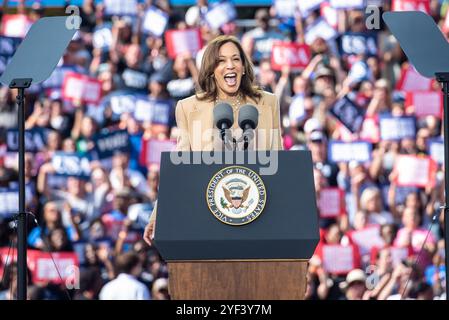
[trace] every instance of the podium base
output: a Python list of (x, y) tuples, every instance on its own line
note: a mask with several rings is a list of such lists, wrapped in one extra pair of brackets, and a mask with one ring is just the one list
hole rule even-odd
[(281, 261), (209, 261), (187, 262), (168, 262), (169, 280), (169, 292), (172, 300), (304, 300), (307, 283), (306, 279), (308, 260), (283, 260)]

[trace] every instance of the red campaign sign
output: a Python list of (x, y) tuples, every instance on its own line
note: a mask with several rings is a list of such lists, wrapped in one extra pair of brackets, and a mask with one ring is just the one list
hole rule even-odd
[(398, 186), (432, 187), (435, 186), (435, 180), (437, 165), (433, 159), (429, 156), (398, 155), (395, 161), (394, 170), (397, 174), (396, 182)]
[(101, 99), (101, 83), (98, 79), (89, 77), (89, 76), (76, 73), (72, 72), (67, 72), (64, 76), (62, 87), (62, 97), (64, 100), (73, 102), (78, 101), (85, 103), (98, 105)]
[[(123, 220), (119, 220), (113, 219), (109, 214), (108, 216), (107, 214), (102, 216), (102, 223), (104, 224), (107, 236), (112, 239), (117, 239), (124, 226), (124, 222)], [(142, 239), (141, 233), (132, 231), (128, 231), (126, 237), (124, 241), (127, 243), (134, 243)]]
[(393, 0), (392, 5), (392, 11), (421, 11), (430, 14), (430, 0)]
[(324, 244), (322, 247), (322, 264), (325, 271), (334, 274), (346, 274), (350, 271), (356, 268), (359, 264), (357, 261), (358, 257), (355, 249), (353, 245), (348, 246), (336, 245), (328, 245)]
[(2, 36), (17, 37), (24, 38), (33, 23), (26, 15), (20, 14), (5, 14), (2, 19), (0, 33)]
[(161, 157), (161, 153), (165, 151), (174, 151), (176, 147), (176, 140), (165, 140), (150, 139), (146, 140), (142, 140), (142, 148), (140, 156), (140, 163), (143, 165), (160, 164)]
[(360, 140), (367, 141), (371, 143), (378, 143), (380, 140), (380, 130), (377, 117), (375, 116), (366, 116), (362, 124), (362, 125), (359, 136)]
[(311, 56), (309, 46), (302, 44), (287, 42), (275, 41), (272, 48), (271, 57), (271, 63), (273, 71), (282, 71), (283, 66), (288, 66), (293, 69), (300, 69), (304, 68), (308, 65)]
[[(54, 252), (50, 253), (37, 250), (31, 250), (27, 250), (27, 265), (31, 272), (33, 283), (46, 283), (51, 282), (57, 284), (64, 282), (73, 281), (79, 270), (79, 261), (75, 252)], [(0, 248), (0, 255), (1, 259), (0, 268), (0, 272), (3, 276), (3, 270), (6, 263), (8, 248)], [(8, 265), (13, 261), (17, 261), (17, 250), (14, 250), (14, 254), (11, 250)]]
[(443, 96), (440, 92), (434, 91), (417, 91), (413, 92), (407, 92), (405, 101), (406, 111), (408, 114), (413, 113), (418, 117), (424, 117), (429, 115), (433, 115), (439, 118), (442, 118), (443, 108)]
[(191, 29), (177, 30), (169, 30), (165, 32), (165, 40), (169, 57), (175, 59), (178, 55), (183, 53), (188, 52), (193, 56), (203, 47), (203, 44), (200, 29), (198, 28), (189, 28)]
[(320, 218), (333, 218), (337, 217), (346, 213), (345, 208), (344, 191), (336, 187), (330, 187), (328, 188), (323, 188), (320, 192), (318, 202), (319, 214), (320, 212)]
[(362, 254), (368, 254), (372, 248), (377, 247), (384, 247), (385, 243), (380, 234), (380, 225), (369, 225), (364, 228), (359, 230), (355, 230), (348, 232), (348, 236), (351, 242), (356, 244), (360, 249)]
[(408, 65), (408, 67), (402, 69), (400, 78), (396, 85), (396, 90), (403, 91), (430, 91), (432, 87), (432, 79), (427, 78), (419, 74), (412, 65)]

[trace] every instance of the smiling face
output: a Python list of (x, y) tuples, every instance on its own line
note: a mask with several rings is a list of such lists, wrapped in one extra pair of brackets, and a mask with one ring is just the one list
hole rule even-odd
[(218, 97), (223, 98), (236, 95), (239, 91), (244, 68), (240, 53), (236, 45), (231, 42), (227, 42), (220, 47), (219, 51), (218, 64), (214, 71), (214, 77), (218, 90)]

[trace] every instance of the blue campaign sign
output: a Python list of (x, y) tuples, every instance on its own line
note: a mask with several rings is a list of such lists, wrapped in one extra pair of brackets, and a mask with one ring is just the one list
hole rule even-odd
[[(36, 153), (36, 152), (43, 151), (46, 145), (45, 141), (47, 140), (48, 129), (40, 128), (33, 128), (25, 131), (25, 148), (27, 152), (31, 152)], [(12, 152), (18, 152), (18, 130), (11, 129), (7, 131), (6, 141), (7, 147), (7, 151)]]
[(358, 132), (362, 125), (364, 118), (364, 112), (362, 109), (346, 96), (345, 96), (334, 103), (329, 112), (334, 116), (346, 127), (353, 133)]
[(342, 141), (330, 140), (328, 149), (329, 151), (329, 160), (334, 163), (356, 161), (360, 163), (363, 163), (371, 161), (371, 157), (372, 147), (371, 143), (364, 141), (344, 142)]
[(1, 36), (0, 37), (0, 73), (1, 75), (4, 71), (22, 40), (22, 38), (13, 37)]
[(136, 107), (135, 103), (138, 97), (146, 98), (146, 96), (141, 94), (136, 93), (135, 91), (123, 89), (124, 90), (118, 90), (113, 92), (102, 98), (100, 105), (103, 109), (109, 107), (112, 111), (113, 115), (113, 119), (115, 120), (119, 119), (121, 114), (126, 112), (133, 113)]
[(444, 146), (443, 139), (441, 137), (437, 138), (427, 139), (427, 151), (431, 158), (439, 164), (443, 164), (444, 162)]
[(338, 45), (339, 47), (339, 51), (341, 55), (353, 55), (364, 54), (370, 56), (377, 55), (377, 34), (372, 32), (368, 33), (359, 33), (347, 32), (339, 37)]
[(160, 124), (170, 126), (173, 124), (174, 119), (174, 101), (171, 99), (164, 99), (146, 98), (144, 99), (137, 99), (135, 105), (134, 116), (137, 120), (142, 121), (150, 122), (156, 124)]
[(114, 152), (119, 151), (127, 152), (129, 149), (129, 133), (125, 130), (117, 130), (119, 131), (105, 132), (101, 132), (95, 135), (93, 139), (95, 142), (95, 147), (98, 154), (99, 159), (105, 159), (109, 158), (113, 156)]
[(390, 114), (383, 114), (379, 116), (379, 124), (382, 141), (383, 140), (397, 141), (406, 138), (415, 138), (416, 132), (416, 121), (415, 117), (411, 116), (394, 117)]
[(0, 211), (0, 217), (4, 218), (8, 218), (18, 213), (19, 204), (18, 193), (18, 189), (4, 188), (0, 188), (0, 204), (1, 202)]
[(52, 165), (55, 171), (55, 175), (68, 177), (72, 176), (77, 177), (84, 179), (88, 179), (90, 176), (90, 162), (88, 158), (75, 153), (59, 152), (55, 152), (52, 158)]

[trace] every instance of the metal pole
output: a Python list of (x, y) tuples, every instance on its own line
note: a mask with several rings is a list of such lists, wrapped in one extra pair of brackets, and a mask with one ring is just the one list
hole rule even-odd
[(445, 196), (444, 219), (444, 226), (445, 248), (445, 264), (446, 286), (446, 300), (449, 300), (449, 275), (448, 277), (449, 271), (449, 219), (448, 215), (449, 197), (449, 81), (448, 76), (449, 74), (445, 74), (446, 76), (443, 83), (444, 105), (444, 120), (443, 124), (444, 130), (444, 145), (445, 185)]
[(18, 155), (19, 161), (19, 204), (18, 227), (18, 256), (17, 295), (17, 300), (26, 300), (27, 296), (27, 216), (25, 206), (25, 151), (24, 138), (25, 134), (24, 97), (24, 88), (18, 88), (17, 102), (18, 108), (19, 146), (19, 151)]

